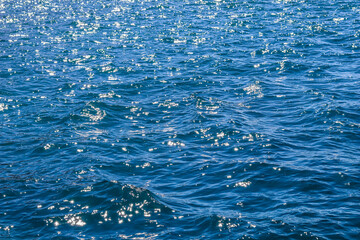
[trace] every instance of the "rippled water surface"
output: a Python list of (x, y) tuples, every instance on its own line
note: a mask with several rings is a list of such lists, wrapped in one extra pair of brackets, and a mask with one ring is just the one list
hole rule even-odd
[(1, 0), (0, 5), (0, 239), (302, 239), (359, 239), (360, 230), (360, 2), (353, 0), (281, 0), (275, 1), (181, 0)]

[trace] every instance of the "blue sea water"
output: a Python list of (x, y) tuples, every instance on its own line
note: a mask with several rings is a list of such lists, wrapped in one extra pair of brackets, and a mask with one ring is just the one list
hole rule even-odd
[(293, 239), (360, 239), (360, 2), (353, 0), (271, 0), (267, 1), (209, 0), (1, 0), (0, 5), (0, 239)]

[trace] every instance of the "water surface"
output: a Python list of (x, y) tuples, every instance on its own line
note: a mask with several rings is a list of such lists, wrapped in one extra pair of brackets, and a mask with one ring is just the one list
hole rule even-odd
[(275, 1), (195, 0), (182, 1), (170, 0), (89, 1), (85, 0), (2, 0), (0, 4), (0, 238), (5, 239), (310, 239), (358, 239), (360, 232), (360, 69), (360, 5), (358, 1), (292, 0)]

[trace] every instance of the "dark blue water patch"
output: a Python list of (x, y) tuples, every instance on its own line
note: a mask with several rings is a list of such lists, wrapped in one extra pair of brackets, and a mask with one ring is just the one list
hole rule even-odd
[(3, 1), (0, 7), (0, 238), (11, 239), (357, 239), (360, 231), (359, 212), (360, 97), (359, 90), (359, 4), (355, 1), (177, 1), (45, 1), (17, 1)]

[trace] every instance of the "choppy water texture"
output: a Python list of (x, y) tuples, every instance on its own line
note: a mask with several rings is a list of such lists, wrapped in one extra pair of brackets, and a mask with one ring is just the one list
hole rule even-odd
[(360, 2), (353, 0), (286, 0), (281, 1), (169, 0), (96, 1), (78, 0), (2, 0), (0, 7), (0, 238), (9, 239), (280, 239), (359, 239), (360, 228)]

